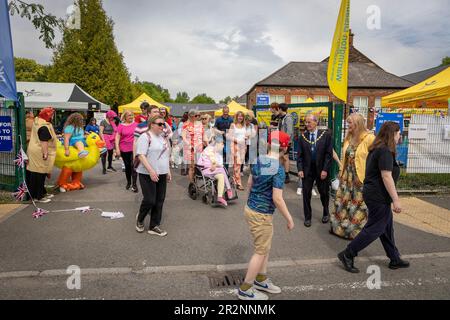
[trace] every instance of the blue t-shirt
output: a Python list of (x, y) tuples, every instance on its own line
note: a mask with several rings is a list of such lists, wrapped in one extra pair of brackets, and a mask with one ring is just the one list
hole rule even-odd
[(97, 125), (89, 125), (91, 124), (87, 125), (85, 131), (89, 133), (95, 132), (93, 133), (99, 134), (99, 126)]
[(247, 205), (251, 210), (264, 214), (273, 214), (276, 208), (273, 199), (273, 188), (280, 189), (284, 189), (285, 177), (285, 170), (278, 159), (269, 158), (268, 156), (260, 156), (256, 164), (251, 166), (252, 179), (253, 183), (248, 200)]
[(232, 117), (228, 117), (226, 120), (223, 116), (217, 119), (216, 118), (215, 127), (219, 130), (225, 132), (230, 129), (231, 124), (234, 122)]
[(66, 134), (70, 134), (73, 136), (71, 136), (69, 144), (72, 146), (74, 144), (79, 141), (83, 141), (84, 139), (84, 130), (81, 128), (79, 128), (75, 129), (72, 125), (68, 125), (64, 130), (65, 135)]

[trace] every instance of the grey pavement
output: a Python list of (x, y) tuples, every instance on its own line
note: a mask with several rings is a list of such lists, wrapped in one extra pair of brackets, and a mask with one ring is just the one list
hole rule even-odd
[[(219, 268), (243, 271), (252, 253), (251, 239), (242, 215), (246, 193), (240, 193), (240, 199), (225, 209), (212, 208), (187, 196), (187, 178), (176, 175), (169, 187), (164, 209), (162, 226), (170, 233), (165, 239), (135, 232), (134, 226), (141, 196), (124, 190), (124, 174), (120, 172), (101, 175), (100, 167), (86, 173), (84, 180), (87, 190), (57, 195), (52, 203), (40, 205), (43, 209), (58, 210), (87, 206), (107, 211), (122, 211), (126, 217), (118, 220), (109, 220), (101, 217), (100, 212), (82, 213), (77, 212), (51, 213), (38, 220), (32, 219), (33, 207), (26, 208), (0, 224), (0, 298), (89, 299), (229, 299), (231, 288), (211, 289), (206, 276)], [(272, 273), (286, 289), (286, 293), (277, 297), (282, 299), (327, 298), (331, 299), (352, 298), (352, 293), (365, 292), (361, 296), (382, 299), (395, 297), (412, 298), (450, 298), (449, 263), (450, 239), (433, 235), (398, 224), (395, 227), (397, 245), (403, 255), (417, 255), (410, 269), (393, 272), (386, 268), (387, 258), (377, 262), (389, 278), (382, 290), (367, 292), (358, 284), (353, 291), (350, 284), (365, 281), (369, 274), (349, 275), (332, 259), (349, 243), (328, 233), (329, 226), (321, 224), (320, 201), (313, 199), (314, 221), (311, 229), (304, 228), (300, 197), (295, 194), (296, 183), (290, 183), (286, 189), (285, 197), (296, 224), (295, 230), (289, 233), (280, 214), (275, 215), (275, 232), (271, 258), (276, 263)], [(84, 290), (77, 292), (67, 291), (64, 270), (73, 264), (90, 271), (83, 276)], [(378, 241), (361, 253), (361, 266), (372, 264), (366, 258), (385, 255), (381, 245)], [(120, 169), (120, 162), (114, 162), (115, 169)], [(32, 272), (21, 276), (16, 272)], [(41, 297), (34, 293), (39, 287)]]
[(422, 200), (428, 202), (432, 204), (448, 210), (450, 210), (450, 195), (436, 195), (434, 196), (428, 196), (420, 197), (418, 198)]

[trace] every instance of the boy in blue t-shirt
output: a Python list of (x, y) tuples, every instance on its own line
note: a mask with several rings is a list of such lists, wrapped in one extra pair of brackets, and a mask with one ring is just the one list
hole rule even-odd
[(285, 172), (284, 168), (280, 163), (280, 157), (284, 155), (287, 150), (289, 144), (290, 138), (285, 132), (275, 131), (269, 135), (269, 151), (268, 155), (262, 155), (257, 159), (257, 163), (251, 166), (251, 174), (249, 179), (248, 186), (250, 192), (245, 210), (245, 216), (254, 241), (255, 252), (250, 261), (246, 277), (244, 282), (240, 287), (238, 291), (238, 297), (242, 300), (267, 300), (268, 296), (260, 291), (276, 294), (281, 293), (281, 289), (273, 284), (267, 276), (267, 264), (273, 236), (273, 215), (276, 208), (280, 211), (287, 221), (287, 227), (290, 232), (294, 227), (294, 223), (286, 205), (282, 195), (285, 179)]

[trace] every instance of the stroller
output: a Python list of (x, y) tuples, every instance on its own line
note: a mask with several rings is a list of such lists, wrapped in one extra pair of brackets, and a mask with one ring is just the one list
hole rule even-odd
[[(217, 181), (213, 178), (208, 177), (202, 174), (204, 167), (197, 165), (195, 167), (194, 182), (190, 183), (188, 189), (189, 197), (193, 200), (197, 200), (201, 195), (203, 203), (211, 205), (213, 207), (218, 207), (219, 205), (217, 201), (218, 194), (217, 187)], [(238, 199), (237, 189), (234, 180), (229, 175), (228, 171), (225, 169), (230, 181), (231, 188), (233, 195), (231, 198), (225, 192), (224, 199), (228, 202)]]

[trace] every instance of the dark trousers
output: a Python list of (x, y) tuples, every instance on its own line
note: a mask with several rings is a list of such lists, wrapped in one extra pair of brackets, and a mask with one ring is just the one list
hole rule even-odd
[(46, 196), (47, 194), (45, 187), (45, 182), (47, 175), (47, 174), (38, 173), (34, 172), (26, 171), (26, 183), (29, 190), (29, 192), (31, 196), (34, 200), (40, 200)]
[(353, 257), (356, 257), (360, 251), (364, 249), (377, 239), (380, 238), (384, 249), (387, 255), (391, 260), (397, 262), (400, 258), (400, 254), (395, 244), (393, 224), (393, 215), (390, 204), (374, 203), (366, 203), (368, 210), (368, 221), (361, 232), (358, 235), (347, 247), (347, 253)]
[(121, 156), (123, 160), (125, 167), (125, 172), (128, 186), (129, 185), (131, 185), (136, 186), (137, 182), (137, 174), (133, 167), (133, 152), (121, 152)]
[(316, 168), (311, 168), (309, 174), (302, 181), (303, 185), (302, 189), (303, 197), (303, 205), (304, 209), (305, 221), (310, 221), (312, 218), (312, 212), (311, 203), (312, 191), (315, 181), (320, 195), (321, 202), (323, 207), (323, 216), (329, 216), (329, 179), (321, 180), (320, 175), (317, 175)]
[(159, 175), (159, 181), (156, 183), (152, 181), (149, 175), (139, 174), (139, 179), (143, 196), (143, 200), (141, 204), (139, 213), (138, 218), (138, 223), (143, 223), (146, 215), (150, 213), (151, 218), (150, 225), (150, 229), (160, 226), (162, 217), (162, 212), (166, 194), (167, 180), (167, 175)]
[(104, 170), (105, 168), (106, 170), (106, 160), (108, 157), (108, 168), (110, 168), (112, 167), (112, 163), (114, 150), (112, 149), (113, 150), (108, 150), (107, 153), (102, 154), (101, 159), (102, 165)]

